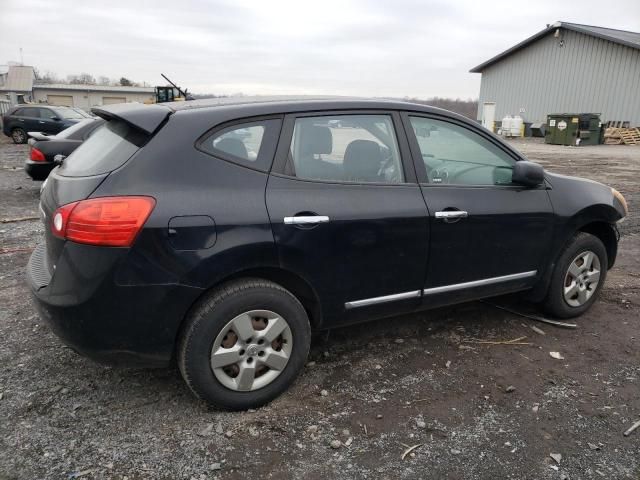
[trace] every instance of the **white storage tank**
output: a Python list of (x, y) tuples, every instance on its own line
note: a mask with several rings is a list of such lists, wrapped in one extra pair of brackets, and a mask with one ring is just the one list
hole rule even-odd
[(523, 124), (524, 126), (523, 120), (520, 116), (516, 116), (511, 119), (511, 122), (510, 127), (511, 125), (509, 136), (514, 137), (521, 137), (523, 134)]
[(500, 133), (504, 136), (510, 136), (511, 132), (512, 117), (510, 115), (506, 115), (503, 119), (502, 117), (501, 126), (501, 131)]

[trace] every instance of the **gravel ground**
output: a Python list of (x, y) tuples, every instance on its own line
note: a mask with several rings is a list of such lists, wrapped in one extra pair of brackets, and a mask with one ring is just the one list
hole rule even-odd
[[(640, 147), (608, 146), (574, 148), (549, 146), (529, 140), (514, 142), (518, 148), (553, 171), (593, 178), (618, 188), (628, 198), (633, 214), (623, 225), (618, 263), (608, 278), (602, 297), (573, 331), (538, 323), (478, 302), (331, 331), (314, 339), (309, 364), (293, 389), (265, 408), (240, 414), (213, 411), (190, 396), (176, 369), (146, 370), (105, 368), (77, 355), (63, 345), (38, 318), (30, 302), (23, 271), (30, 252), (43, 234), (38, 220), (0, 223), (0, 479), (73, 478), (98, 479), (322, 478), (585, 479), (640, 479), (640, 429), (625, 438), (622, 433), (640, 417), (640, 367), (639, 338), (640, 316), (640, 221), (634, 206), (639, 203)], [(0, 140), (0, 219), (36, 216), (39, 183), (30, 181), (21, 169), (27, 149)], [(510, 296), (491, 301), (530, 313), (533, 308)], [(509, 340), (523, 337), (525, 345), (487, 345), (475, 340)], [(561, 352), (563, 360), (553, 359), (548, 352)], [(412, 446), (416, 448), (402, 460), (403, 452)]]

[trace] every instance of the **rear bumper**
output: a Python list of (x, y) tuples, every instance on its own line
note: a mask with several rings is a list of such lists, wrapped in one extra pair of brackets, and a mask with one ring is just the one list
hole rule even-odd
[(132, 366), (165, 366), (170, 363), (179, 326), (189, 307), (201, 293), (200, 289), (178, 285), (118, 285), (115, 280), (118, 268), (126, 258), (128, 249), (94, 247), (67, 242), (51, 276), (47, 267), (46, 252), (42, 244), (32, 253), (27, 269), (27, 278), (33, 294), (34, 301), (42, 319), (48, 323), (55, 334), (66, 344), (79, 353), (102, 363)]
[(42, 180), (46, 179), (51, 171), (56, 165), (52, 162), (35, 162), (31, 160), (26, 160), (24, 168), (27, 174), (34, 180)]

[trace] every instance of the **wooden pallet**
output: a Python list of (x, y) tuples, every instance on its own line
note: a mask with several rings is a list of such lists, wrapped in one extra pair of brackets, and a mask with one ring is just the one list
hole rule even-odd
[(629, 128), (625, 129), (620, 129), (619, 134), (621, 139), (624, 144), (629, 145), (640, 145), (640, 128)]
[(628, 145), (640, 145), (640, 128), (624, 128), (610, 127), (605, 129), (604, 140), (605, 145), (619, 145), (623, 144)]
[(605, 126), (608, 128), (628, 128), (631, 122), (627, 121), (622, 121), (618, 120), (616, 121), (608, 121)]

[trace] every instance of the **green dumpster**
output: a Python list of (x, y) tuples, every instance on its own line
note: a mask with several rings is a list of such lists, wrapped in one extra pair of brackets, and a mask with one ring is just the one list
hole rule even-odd
[(587, 113), (577, 114), (564, 113), (560, 114), (549, 114), (547, 117), (547, 128), (545, 134), (545, 143), (560, 145), (571, 145), (575, 146), (584, 145), (596, 145), (602, 143), (603, 135), (603, 131), (602, 124), (600, 120), (600, 114), (596, 113)]

